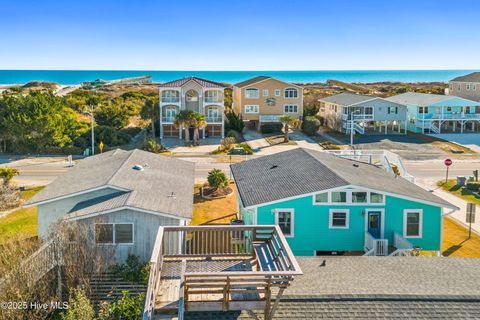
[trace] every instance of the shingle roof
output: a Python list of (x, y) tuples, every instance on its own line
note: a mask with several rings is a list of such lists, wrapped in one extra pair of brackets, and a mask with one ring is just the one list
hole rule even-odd
[[(129, 191), (127, 205), (133, 207), (182, 217), (191, 218), (194, 186), (194, 163), (163, 156), (139, 150), (124, 151), (119, 149), (84, 159), (78, 164), (56, 179), (43, 190), (28, 201), (26, 205), (34, 205), (38, 203), (102, 187), (111, 187)], [(132, 169), (136, 164), (144, 167), (143, 171)], [(110, 205), (110, 202), (106, 204), (99, 204), (97, 206)]]
[(431, 94), (412, 92), (407, 92), (402, 94), (401, 94), (387, 98), (386, 100), (397, 103), (422, 106), (426, 106), (446, 100), (451, 99), (456, 97), (435, 94)]
[(474, 72), (466, 75), (457, 77), (451, 80), (451, 81), (466, 82), (480, 82), (480, 72)]
[(201, 86), (207, 88), (223, 88), (227, 87), (227, 86), (218, 82), (216, 82), (197, 77), (188, 77), (168, 82), (162, 84), (160, 87), (180, 87), (190, 81), (193, 81), (197, 83)]
[(243, 204), (246, 207), (262, 204), (342, 186), (353, 185), (368, 188), (435, 204), (443, 207), (456, 208), (448, 202), (415, 185), (402, 178), (397, 177), (376, 166), (335, 156), (327, 153), (308, 149), (299, 148), (242, 162), (230, 166)]
[(109, 210), (120, 208), (126, 205), (130, 196), (132, 192), (127, 192), (121, 191), (119, 192), (115, 192), (111, 194), (106, 195), (83, 201), (76, 204), (68, 213), (67, 219), (68, 218), (78, 217), (88, 215), (93, 213), (102, 212)]
[[(336, 257), (296, 257), (303, 272), (303, 276), (295, 277), (278, 306), (274, 319), (387, 319), (471, 319), (478, 318), (480, 313), (480, 288), (476, 280), (480, 278), (480, 259), (466, 258), (414, 257), (357, 257), (340, 256)], [(209, 312), (201, 313), (185, 313), (185, 319), (248, 319), (249, 315), (245, 312), (215, 313)], [(259, 311), (257, 317), (262, 318)], [(325, 262), (325, 266), (320, 266)]]
[(320, 101), (338, 104), (338, 105), (347, 106), (358, 103), (377, 98), (379, 98), (374, 96), (362, 95), (345, 92), (346, 93), (343, 93), (328, 97), (321, 99), (320, 100)]
[(235, 87), (238, 87), (241, 88), (255, 83), (268, 79), (273, 77), (267, 76), (259, 76), (234, 84)]

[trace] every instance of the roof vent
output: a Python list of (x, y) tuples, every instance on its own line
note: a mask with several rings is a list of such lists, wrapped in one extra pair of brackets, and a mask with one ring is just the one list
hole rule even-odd
[(169, 198), (176, 199), (176, 197), (174, 192), (171, 192), (171, 194), (167, 196)]
[(134, 165), (132, 169), (139, 171), (144, 171), (144, 167), (140, 165)]
[(356, 163), (354, 163), (353, 166), (357, 168), (360, 166)]
[(274, 164), (270, 167), (270, 169), (274, 169), (278, 167), (278, 165)]

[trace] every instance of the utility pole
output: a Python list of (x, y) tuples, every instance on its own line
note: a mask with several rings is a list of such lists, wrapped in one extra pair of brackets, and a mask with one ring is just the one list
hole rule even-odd
[(91, 145), (92, 155), (96, 154), (95, 153), (94, 146), (94, 121), (93, 106), (90, 106), (92, 112), (86, 111), (82, 112), (86, 115), (89, 115), (91, 118)]

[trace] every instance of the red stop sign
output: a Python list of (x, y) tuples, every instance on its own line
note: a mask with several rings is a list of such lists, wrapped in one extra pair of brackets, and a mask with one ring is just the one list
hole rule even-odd
[(449, 166), (453, 163), (451, 159), (445, 159), (444, 164), (448, 167)]

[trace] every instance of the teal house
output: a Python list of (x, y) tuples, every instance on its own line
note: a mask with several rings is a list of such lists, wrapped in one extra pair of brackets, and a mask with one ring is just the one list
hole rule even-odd
[(403, 178), (391, 174), (376, 166), (335, 156), (324, 152), (300, 148), (231, 165), (231, 169), (238, 189), (241, 217), (246, 225), (278, 224), (295, 255), (306, 256), (329, 254), (360, 253), (367, 255), (407, 255), (415, 246), (425, 250), (440, 252), (442, 240), (442, 217), (458, 208)]
[(385, 99), (391, 102), (402, 104), (407, 106), (407, 129), (413, 132), (439, 134), (442, 133), (459, 133), (480, 132), (480, 102), (454, 96), (408, 92)]

